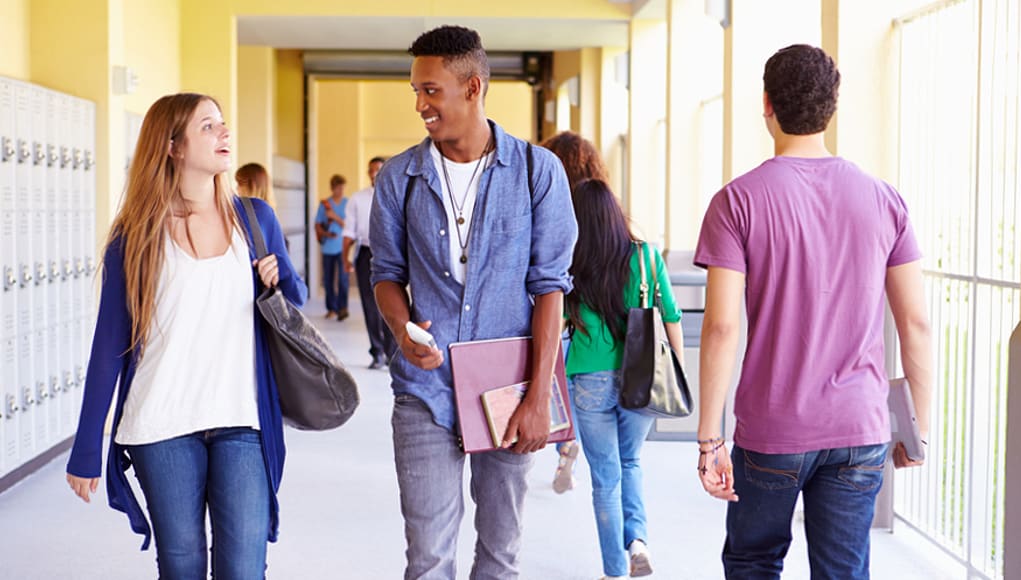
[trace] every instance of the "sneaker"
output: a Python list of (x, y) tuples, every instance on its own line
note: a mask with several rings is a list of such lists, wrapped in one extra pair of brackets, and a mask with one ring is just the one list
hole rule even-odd
[(331, 319), (335, 317), (336, 313), (328, 310), (323, 318), (327, 319)]
[(349, 313), (348, 309), (344, 308), (337, 312), (336, 315), (338, 321), (342, 321), (348, 318), (349, 317)]
[(383, 356), (375, 356), (370, 364), (368, 368), (373, 370), (377, 370), (386, 368), (387, 364)]
[(635, 577), (646, 576), (652, 574), (652, 569), (649, 551), (643, 540), (637, 539), (632, 541), (628, 549), (630, 557), (630, 576)]
[(553, 488), (556, 494), (561, 494), (574, 488), (576, 481), (573, 474), (574, 464), (577, 459), (579, 448), (578, 442), (571, 441), (566, 443), (561, 447), (558, 465), (553, 482)]

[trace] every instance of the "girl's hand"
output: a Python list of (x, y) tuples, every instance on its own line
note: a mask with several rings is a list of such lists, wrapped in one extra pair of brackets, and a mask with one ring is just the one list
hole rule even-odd
[(277, 257), (273, 254), (268, 254), (260, 260), (253, 261), (253, 266), (257, 267), (260, 278), (265, 286), (269, 288), (275, 287), (279, 281), (279, 271)]
[(90, 501), (90, 494), (94, 493), (98, 490), (99, 478), (83, 478), (67, 473), (66, 478), (73, 492), (80, 497), (88, 504)]

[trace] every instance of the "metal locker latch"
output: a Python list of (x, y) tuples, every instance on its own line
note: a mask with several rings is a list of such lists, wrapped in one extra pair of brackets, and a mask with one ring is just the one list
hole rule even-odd
[(18, 163), (25, 163), (31, 158), (32, 154), (30, 146), (27, 141), (19, 140), (17, 143), (17, 159)]
[(29, 387), (25, 387), (23, 390), (23, 401), (26, 411), (29, 405), (34, 405), (36, 402), (32, 389)]
[(18, 413), (21, 409), (18, 404), (15, 396), (9, 394), (7, 397), (7, 418), (10, 419), (14, 417), (14, 414)]
[(17, 284), (17, 279), (14, 272), (14, 269), (10, 267), (4, 267), (3, 280), (4, 291), (8, 291), (12, 288)]
[(73, 275), (73, 271), (72, 266), (70, 260), (65, 260), (63, 264), (63, 278), (65, 280)]
[(30, 267), (26, 265), (22, 265), (21, 287), (24, 288), (29, 286), (31, 282), (33, 277), (32, 272)]
[(55, 145), (47, 145), (47, 166), (53, 168), (59, 161), (59, 156), (57, 148)]
[(76, 170), (82, 166), (84, 162), (84, 158), (82, 150), (75, 148), (72, 155), (72, 168)]
[(70, 371), (66, 371), (64, 377), (64, 384), (63, 391), (67, 392), (74, 387), (74, 382), (72, 374)]
[(0, 161), (6, 162), (13, 158), (16, 152), (13, 141), (7, 137), (3, 137), (0, 141)]
[(85, 155), (84, 166), (86, 171), (92, 169), (95, 165), (95, 160), (94, 155), (92, 151), (85, 151)]
[(59, 277), (60, 279), (61, 271), (59, 266), (56, 261), (51, 261), (50, 265), (49, 280), (52, 283), (56, 282)]
[(47, 157), (45, 152), (45, 148), (43, 143), (35, 142), (33, 144), (33, 164), (37, 166), (43, 164)]
[(95, 272), (95, 266), (93, 258), (91, 256), (86, 259), (86, 273), (90, 275)]
[(51, 395), (55, 397), (61, 392), (59, 379), (56, 375), (52, 375), (50, 379), (50, 391)]
[(40, 403), (43, 402), (50, 397), (49, 391), (45, 382), (41, 381), (37, 383), (37, 395), (39, 398)]
[(69, 148), (62, 146), (60, 149), (60, 168), (63, 169), (68, 167), (72, 160)]
[(82, 259), (76, 257), (75, 262), (74, 275), (76, 278), (85, 272), (84, 264)]
[(85, 379), (85, 372), (83, 366), (76, 366), (76, 376), (77, 380), (75, 384), (76, 387), (80, 387), (83, 386)]
[(46, 266), (42, 263), (36, 263), (36, 269), (35, 280), (37, 286), (41, 285), (46, 281), (48, 276)]

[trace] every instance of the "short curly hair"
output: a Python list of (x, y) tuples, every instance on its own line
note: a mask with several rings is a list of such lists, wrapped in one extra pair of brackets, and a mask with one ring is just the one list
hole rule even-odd
[(765, 66), (763, 78), (764, 88), (783, 132), (792, 135), (808, 135), (824, 131), (836, 110), (840, 78), (840, 74), (832, 58), (819, 48), (802, 44), (798, 44), (783, 48), (770, 57)]
[(465, 82), (473, 76), (479, 76), (482, 80), (484, 96), (488, 90), (490, 71), (487, 54), (484, 48), (479, 33), (466, 27), (449, 25), (435, 28), (419, 36), (407, 51), (414, 57), (427, 56), (438, 56), (443, 58), (444, 65), (458, 76), (461, 81)]
[(579, 134), (566, 130), (544, 140), (540, 145), (552, 151), (560, 160), (564, 167), (572, 190), (581, 181), (587, 179), (596, 179), (604, 182), (609, 181), (608, 172), (596, 147)]

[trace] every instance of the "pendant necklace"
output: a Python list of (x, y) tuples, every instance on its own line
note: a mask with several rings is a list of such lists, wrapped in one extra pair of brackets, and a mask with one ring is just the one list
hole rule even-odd
[(448, 195), (452, 208), (456, 214), (456, 222), (455, 229), (457, 233), (458, 243), (461, 249), (460, 264), (467, 264), (467, 250), (474, 222), (474, 218), (468, 227), (468, 231), (462, 238), (461, 227), (466, 221), (463, 214), (469, 193), (481, 166), (489, 153), (492, 137), (490, 137), (470, 177), (460, 206), (456, 201), (448, 171), (445, 164), (445, 156), (440, 149), (441, 164)]

